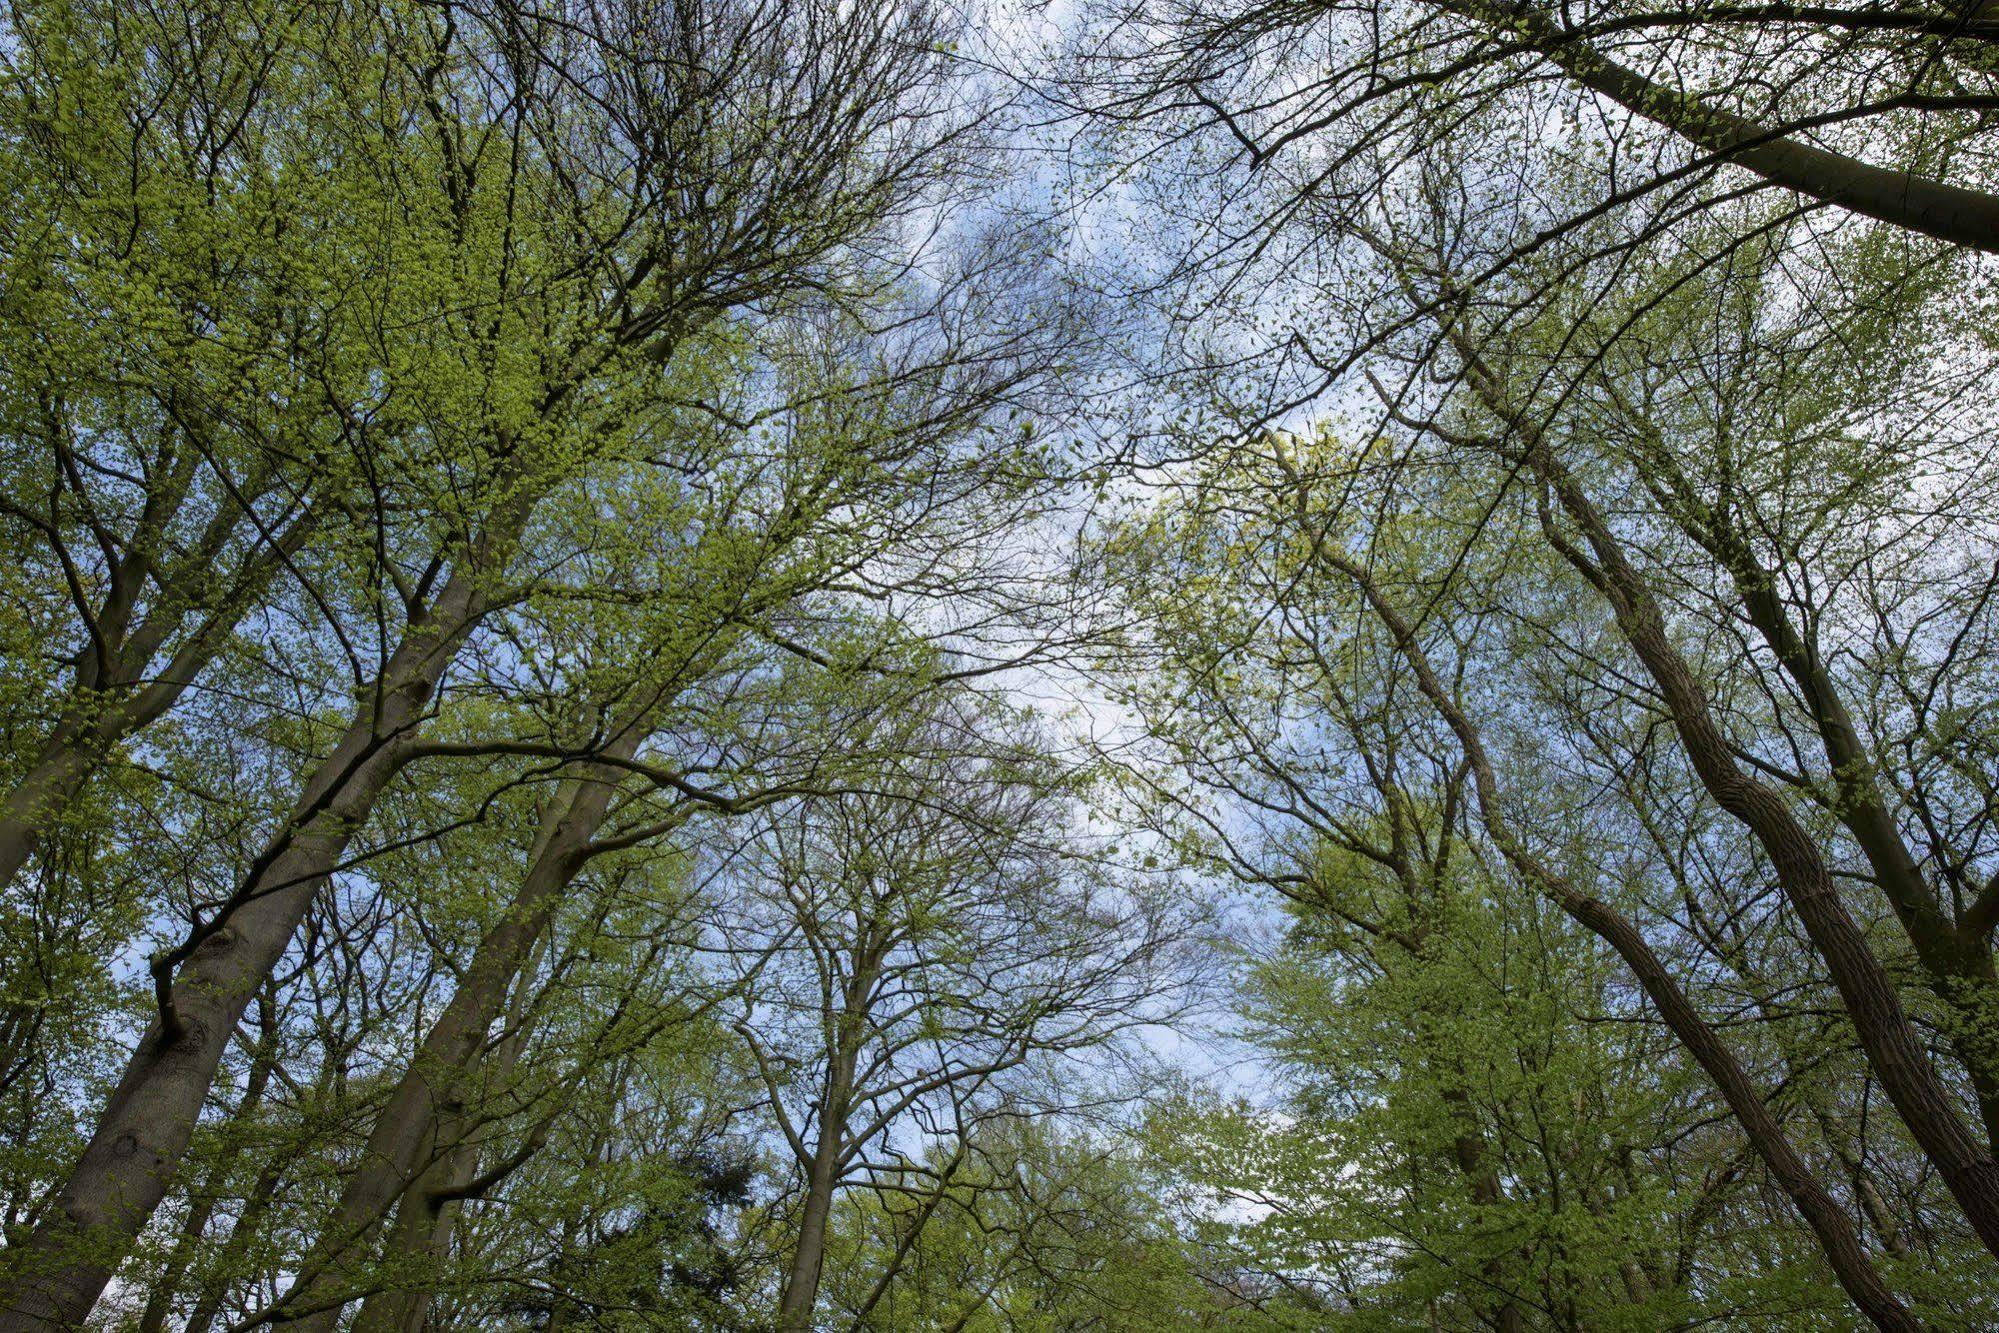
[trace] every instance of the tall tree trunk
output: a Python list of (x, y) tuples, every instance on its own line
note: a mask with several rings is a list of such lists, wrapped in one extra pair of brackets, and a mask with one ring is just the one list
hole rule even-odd
[[(382, 1268), (391, 1276), (387, 1283), (375, 1283), (363, 1300), (354, 1325), (354, 1333), (421, 1333), (449, 1258), (456, 1220), (465, 1199), (482, 1194), (541, 1148), (553, 1116), (544, 1120), (510, 1159), (481, 1178), (476, 1171), (490, 1124), (458, 1109), (447, 1114), (433, 1117), (423, 1165), (399, 1200), (394, 1223), (384, 1245)], [(496, 1084), (510, 1086), (528, 1035), (529, 1002), (525, 987), (513, 987), (509, 1032), (491, 1056), (473, 1055), (472, 1061), (491, 1069)]]
[[(456, 1110), (434, 1118), (422, 1165), (397, 1204), (395, 1220), (385, 1241), (382, 1267), (391, 1280), (373, 1284), (357, 1315), (352, 1333), (421, 1333), (449, 1257), (456, 1221), (464, 1199), (481, 1192), (540, 1149), (548, 1121), (532, 1134), (522, 1151), (483, 1180), (477, 1176), (483, 1125), (466, 1112)], [(494, 1056), (472, 1060), (491, 1069), (498, 1084), (510, 1085), (527, 1038), (527, 997), (523, 987), (514, 987), (510, 1031)]]
[[(57, 1193), (56, 1204), (9, 1261), (8, 1285), (0, 1302), (0, 1333), (69, 1329), (82, 1323), (168, 1189), (186, 1150), (227, 1041), (251, 996), (276, 967), (321, 885), (338, 864), (415, 738), (425, 704), (485, 604), (479, 585), (486, 560), (471, 560), (452, 577), (429, 614), (413, 624), (384, 672), (373, 700), (309, 779), (283, 830), (261, 853), (232, 900), (163, 986), (165, 1002), (133, 1054), (81, 1158)], [(504, 536), (508, 550), (526, 516), (525, 498), (515, 501)]]
[(1953, 920), (1907, 845), (1876, 778), (1879, 767), (1830, 672), (1791, 618), (1771, 573), (1761, 567), (1743, 534), (1729, 520), (1711, 511), (1689, 512), (1694, 489), (1663, 454), (1654, 460), (1674, 494), (1666, 507), (1685, 532), (1711, 553), (1728, 574), (1744, 612), (1797, 689), (1824, 750), (1835, 793), (1832, 811), (1851, 835), (1907, 935), (1935, 993), (1956, 1017), (1946, 1037), (1973, 1085), (1988, 1149), (1999, 1145), (1999, 979), (1989, 938), (1979, 920)]
[(1419, 689), (1445, 719), (1470, 761), (1484, 825), (1511, 864), (1574, 919), (1608, 943), (1633, 972), (1665, 1023), (1713, 1082), (1759, 1156), (1810, 1226), (1838, 1281), (1856, 1305), (1877, 1327), (1897, 1333), (1916, 1333), (1923, 1328), (1882, 1279), (1846, 1213), (1810, 1170), (1725, 1042), (1703, 1018), (1633, 924), (1609, 905), (1582, 893), (1521, 843), (1505, 814), (1498, 784), (1481, 736), (1436, 675), (1411, 626), (1362, 567), (1330, 547), (1319, 546), (1316, 557), (1355, 581), (1417, 675)]
[(67, 717), (54, 729), (34, 762), (0, 804), (0, 889), (11, 883), (37, 849), (41, 834), (76, 796), (93, 764), (87, 741), (79, 733), (78, 719)]
[[(813, 1158), (808, 1169), (807, 1188), (799, 1231), (780, 1304), (777, 1325), (780, 1333), (805, 1333), (809, 1330), (819, 1291), (833, 1199), (837, 1183), (840, 1142), (844, 1116), (822, 1115)], [(835, 1098), (829, 1098), (829, 1108), (837, 1104)]]
[[(344, 1293), (366, 1269), (374, 1235), (390, 1208), (413, 1187), (425, 1146), (434, 1140), (439, 1118), (454, 1111), (463, 1094), (463, 1082), (521, 970), (557, 910), (571, 881), (588, 860), (590, 845), (605, 816), (623, 771), (614, 764), (593, 764), (560, 786), (544, 811), (527, 870), (509, 907), (480, 940), (462, 981), (376, 1117), (361, 1158), (345, 1182), (335, 1208), (281, 1305), (304, 1309), (293, 1324), (303, 1333), (322, 1333), (335, 1327), (348, 1299)], [(647, 732), (642, 722), (634, 722), (615, 737), (607, 752), (613, 760), (630, 760)]]
[(833, 1200), (840, 1179), (866, 1004), (874, 983), (876, 960), (871, 956), (860, 965), (848, 984), (843, 1009), (833, 1027), (835, 1045), (830, 1055), (812, 1154), (805, 1164), (807, 1186), (799, 1230), (781, 1299), (777, 1323), (779, 1333), (805, 1333), (810, 1327), (819, 1292)]
[(1656, 685), (1698, 777), (1716, 804), (1746, 827), (1769, 856), (1781, 887), (1825, 964), (1873, 1069), (1899, 1114), (1990, 1252), (1999, 1256), (1999, 1163), (1970, 1131), (1938, 1075), (1893, 983), (1845, 906), (1820, 849), (1779, 794), (1742, 771), (1715, 719), (1703, 689), (1668, 635), (1662, 610), (1597, 512), (1566, 470), (1539, 444), (1531, 445), (1529, 466), (1546, 479), (1565, 512), (1577, 523), (1591, 549), (1588, 557), (1562, 543), (1564, 555), (1609, 598), (1618, 625)]
[(1781, 888), (1833, 981), (1871, 1067), (1909, 1131), (1989, 1251), (1999, 1257), (1999, 1163), (1968, 1127), (1933, 1066), (1920, 1036), (1901, 1005), (1898, 992), (1846, 907), (1820, 849), (1779, 793), (1745, 772), (1735, 757), (1698, 679), (1668, 635), (1663, 610), (1615, 537), (1540, 430), (1512, 406), (1503, 386), (1461, 328), (1452, 322), (1446, 329), (1482, 402), (1522, 441), (1522, 462), (1581, 532), (1587, 553), (1554, 531), (1552, 515), (1545, 522), (1550, 543), (1607, 601), (1621, 633), (1654, 683), (1700, 783), (1717, 805), (1746, 828), (1769, 857)]
[(209, 1173), (206, 1187), (198, 1192), (191, 1203), (174, 1246), (142, 1312), (137, 1333), (163, 1333), (175, 1295), (215, 1213), (221, 1193), (243, 1149), (240, 1131), (246, 1130), (260, 1106), (275, 1065), (279, 1035), (275, 997), (269, 984), (261, 988), (258, 999), (260, 1034), (244, 1088), (226, 1131), (231, 1137)]

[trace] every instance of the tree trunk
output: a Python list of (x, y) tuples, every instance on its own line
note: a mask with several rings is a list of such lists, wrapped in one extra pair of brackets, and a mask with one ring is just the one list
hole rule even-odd
[(781, 1300), (777, 1326), (781, 1333), (807, 1333), (817, 1301), (836, 1180), (838, 1137), (823, 1120), (815, 1155), (808, 1174), (808, 1187), (798, 1236)]
[(36, 850), (42, 830), (73, 800), (90, 768), (81, 738), (65, 720), (44, 745), (35, 763), (0, 804), (0, 889), (10, 884)]
[(1667, 632), (1664, 613), (1618, 541), (1535, 424), (1513, 407), (1500, 381), (1459, 326), (1448, 322), (1445, 332), (1466, 365), (1469, 381), (1488, 410), (1516, 434), (1524, 449), (1520, 460), (1583, 534), (1587, 555), (1557, 533), (1546, 516), (1547, 537), (1558, 553), (1604, 597), (1624, 638), (1656, 686), (1685, 753), (1708, 796), (1749, 831), (1769, 858), (1785, 896), (1826, 967), (1870, 1064), (1901, 1118), (1990, 1253), (1999, 1256), (1999, 1163), (1969, 1129), (1934, 1068), (1920, 1036), (1901, 1005), (1899, 995), (1847, 908), (1820, 850), (1780, 794), (1742, 770), (1716, 720), (1704, 690)]
[(1611, 946), (1634, 974), (1672, 1032), (1711, 1079), (1761, 1159), (1809, 1225), (1844, 1291), (1877, 1327), (1897, 1333), (1918, 1333), (1923, 1327), (1885, 1284), (1843, 1209), (1811, 1172), (1726, 1044), (1702, 1017), (1633, 924), (1609, 905), (1581, 893), (1518, 840), (1506, 818), (1496, 778), (1479, 733), (1438, 679), (1410, 624), (1382, 594), (1367, 571), (1336, 551), (1321, 547), (1318, 557), (1356, 582), (1417, 675), (1419, 689), (1445, 719), (1471, 762), (1483, 822), (1510, 863), (1568, 914)]
[(1834, 812), (1862, 852), (1909, 939), (1936, 995), (1957, 1017), (1947, 1039), (1973, 1084), (1988, 1149), (1999, 1144), (1999, 981), (1989, 940), (1950, 917), (1909, 849), (1876, 780), (1877, 765), (1833, 678), (1793, 623), (1770, 574), (1760, 567), (1739, 532), (1716, 518), (1702, 525), (1682, 520), (1682, 526), (1720, 562), (1729, 575), (1745, 613), (1798, 690), (1823, 747), (1836, 794)]
[(855, 1039), (856, 997), (866, 996), (872, 983), (871, 968), (862, 967), (851, 983), (846, 1011), (834, 1028), (840, 1044), (831, 1054), (812, 1156), (807, 1166), (807, 1188), (797, 1240), (781, 1298), (777, 1324), (779, 1333), (808, 1333), (821, 1280), (833, 1198), (838, 1185), (859, 1044)]
[(1575, 39), (1536, 4), (1499, 0), (1439, 0), (1440, 6), (1504, 33), (1504, 38), (1541, 55), (1584, 88), (1658, 124), (1718, 158), (1743, 167), (1772, 183), (1814, 199), (1955, 244), (1988, 252), (1999, 252), (1999, 197), (1903, 171), (1887, 169), (1805, 144), (1646, 78)]
[(419, 725), (423, 707), (483, 607), (473, 567), (454, 575), (431, 614), (414, 624), (390, 662), (373, 705), (357, 719), (307, 783), (284, 828), (262, 852), (231, 902), (173, 975), (162, 1015), (153, 1021), (133, 1054), (82, 1155), (46, 1216), (11, 1260), (0, 1333), (69, 1329), (83, 1323), (118, 1265), (165, 1195), (185, 1152), (227, 1042), (254, 991), (278, 964), (317, 892), (393, 776)]
[[(281, 1306), (327, 1306), (300, 1315), (293, 1325), (303, 1333), (326, 1333), (335, 1327), (347, 1301), (342, 1289), (352, 1287), (367, 1265), (371, 1238), (399, 1196), (407, 1200), (425, 1145), (433, 1141), (441, 1114), (453, 1111), (462, 1095), (462, 1082), (504, 1006), (513, 982), (555, 913), (569, 884), (587, 861), (589, 844), (601, 825), (623, 770), (599, 763), (561, 785), (544, 814), (528, 868), (509, 907), (479, 943), (461, 982), (376, 1118), (361, 1159), (345, 1183), (334, 1210)], [(647, 731), (636, 722), (617, 736), (607, 752), (615, 759), (630, 760)]]
[[(230, 1172), (242, 1152), (241, 1138), (233, 1137), (209, 1173), (207, 1185), (192, 1202), (174, 1246), (142, 1312), (137, 1333), (162, 1333), (175, 1295), (211, 1221)], [(276, 1004), (269, 985), (259, 995), (260, 1037), (247, 1078), (244, 1092), (231, 1116), (227, 1131), (234, 1135), (247, 1128), (261, 1103), (276, 1061), (278, 1038)]]
[(1901, 1005), (1898, 993), (1845, 906), (1820, 850), (1779, 794), (1741, 771), (1698, 682), (1666, 632), (1663, 612), (1594, 508), (1563, 467), (1538, 443), (1530, 447), (1529, 466), (1546, 479), (1564, 509), (1582, 530), (1598, 565), (1589, 567), (1579, 551), (1563, 551), (1609, 598), (1617, 623), (1658, 689), (1699, 779), (1717, 804), (1747, 828), (1769, 856), (1780, 884), (1824, 962), (1870, 1062), (1896, 1109), (1989, 1250), (1999, 1256), (1999, 1163), (1971, 1133), (1933, 1067), (1923, 1043)]

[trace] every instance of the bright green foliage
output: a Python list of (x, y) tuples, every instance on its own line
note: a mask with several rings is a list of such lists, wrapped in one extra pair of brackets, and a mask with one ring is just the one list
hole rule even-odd
[[(1814, 1260), (1777, 1222), (1729, 1204), (1726, 1184), (1690, 1164), (1728, 1159), (1727, 1136), (1704, 1130), (1682, 1139), (1678, 1118), (1701, 1090), (1643, 1022), (1635, 1022), (1613, 959), (1550, 906), (1470, 868), (1413, 911), (1379, 871), (1348, 855), (1327, 854), (1313, 889), (1327, 903), (1299, 905), (1281, 944), (1247, 968), (1248, 1034), (1288, 1091), (1273, 1105), (1192, 1103), (1158, 1127), (1166, 1152), (1209, 1200), (1228, 1246), (1322, 1294), (1338, 1328), (1480, 1327), (1510, 1301), (1536, 1326), (1643, 1331), (1717, 1313), (1776, 1322), (1823, 1312)], [(1376, 936), (1343, 924), (1356, 915), (1380, 925)]]
[(0, 1329), (121, 1331), (1061, 1333), (1790, 1329), (1999, 1328), (1999, 961), (1999, 500), (1992, 15), (1890, 8), (1173, 0), (993, 9), (905, 0), (17, 0), (0, 13)]
[(835, 1232), (845, 1238), (829, 1265), (828, 1305), (867, 1330), (1062, 1333), (1221, 1330), (1277, 1330), (1310, 1327), (1294, 1297), (1252, 1272), (1236, 1270), (1193, 1238), (1167, 1203), (1178, 1191), (1170, 1176), (1125, 1144), (1002, 1121), (974, 1133), (961, 1149), (939, 1150), (920, 1164), (911, 1163), (887, 1189), (852, 1191), (838, 1214)]

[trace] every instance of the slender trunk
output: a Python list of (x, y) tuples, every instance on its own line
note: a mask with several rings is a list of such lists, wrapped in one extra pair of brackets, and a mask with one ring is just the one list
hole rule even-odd
[(796, 1245), (782, 1294), (777, 1323), (779, 1333), (806, 1333), (810, 1328), (821, 1279), (832, 1203), (839, 1180), (859, 1048), (858, 1033), (865, 999), (874, 984), (874, 963), (871, 959), (858, 968), (847, 989), (845, 1009), (834, 1026), (835, 1042), (828, 1064), (826, 1089), (821, 1105), (813, 1151), (807, 1164), (807, 1187)]
[(397, 769), (435, 686), (483, 607), (474, 562), (451, 579), (431, 614), (414, 624), (384, 673), (379, 693), (309, 780), (283, 830), (259, 857), (230, 903), (165, 985), (166, 1003), (137, 1046), (80, 1160), (57, 1194), (56, 1205), (9, 1261), (0, 1333), (69, 1329), (81, 1324), (164, 1196), (183, 1157), (225, 1047), (251, 996), (275, 968), (317, 893)]
[(850, 1331), (862, 1328), (904, 1267), (909, 1255), (939, 1206), (948, 1196), (953, 1179), (967, 1158), (970, 1145), (968, 1133), (963, 1128), (952, 1156), (938, 1173), (936, 1187), (925, 1196), (908, 1225), (898, 1234), (893, 1251), (881, 1268), (863, 1299), (853, 1310)]
[[(448, 1115), (433, 1117), (424, 1163), (398, 1202), (395, 1219), (385, 1243), (382, 1267), (391, 1280), (375, 1283), (362, 1302), (352, 1333), (421, 1333), (450, 1256), (450, 1246), (462, 1201), (485, 1188), (477, 1173), (484, 1133), (469, 1113), (453, 1109)], [(492, 1056), (473, 1055), (472, 1060), (491, 1069), (501, 1084), (510, 1084), (527, 1037), (527, 998), (522, 987), (514, 987), (509, 1033)], [(526, 1154), (538, 1151), (546, 1123), (523, 1145)], [(526, 1158), (518, 1156), (488, 1179), (498, 1179)]]
[(1871, 1177), (1857, 1161), (1850, 1165), (1857, 1194), (1871, 1224), (1881, 1236), (1884, 1249), (1894, 1258), (1901, 1259), (1908, 1257), (1910, 1248), (1906, 1238)]
[(1529, 466), (1547, 481), (1562, 506), (1583, 532), (1595, 562), (1562, 542), (1563, 554), (1607, 596), (1621, 631), (1658, 689), (1699, 779), (1717, 804), (1750, 831), (1769, 857), (1781, 887), (1822, 958), (1872, 1066), (1895, 1107), (1990, 1252), (1999, 1255), (1999, 1163), (1969, 1129), (1938, 1076), (1892, 982), (1847, 909), (1819, 848), (1779, 794), (1744, 772), (1734, 758), (1700, 684), (1667, 633), (1661, 609), (1588, 499), (1563, 467), (1538, 444), (1531, 448)]
[[(433, 1140), (439, 1117), (456, 1111), (466, 1070), (472, 1066), (519, 972), (556, 911), (569, 884), (588, 859), (589, 844), (602, 823), (623, 770), (611, 765), (594, 765), (561, 786), (545, 812), (527, 870), (510, 905), (480, 941), (462, 981), (377, 1116), (359, 1163), (346, 1181), (330, 1218), (280, 1305), (306, 1309), (293, 1323), (303, 1333), (323, 1333), (334, 1328), (346, 1303), (345, 1291), (367, 1267), (372, 1237), (396, 1200), (410, 1190), (425, 1145)], [(630, 759), (646, 732), (635, 722), (616, 738), (608, 751), (614, 759)]]
[(231, 1284), (234, 1261), (246, 1251), (276, 1199), (286, 1160), (282, 1155), (274, 1154), (268, 1160), (245, 1198), (244, 1207), (199, 1291), (183, 1333), (208, 1333), (220, 1317)]
[[(1956, 1017), (1947, 1038), (1973, 1086), (1988, 1149), (1999, 1144), (1999, 981), (1989, 940), (1950, 917), (1913, 856), (1875, 778), (1878, 766), (1829, 671), (1791, 619), (1770, 573), (1762, 569), (1739, 531), (1713, 514), (1700, 523), (1681, 513), (1681, 526), (1715, 556), (1729, 575), (1745, 613), (1797, 689), (1821, 742), (1835, 789), (1834, 813), (1853, 838), (1907, 935), (1935, 993)], [(1676, 477), (1681, 493), (1691, 496), (1691, 488)]]
[(1869, 1062), (1905, 1125), (1990, 1252), (1999, 1256), (1999, 1162), (1969, 1129), (1940, 1078), (1890, 979), (1847, 908), (1820, 849), (1781, 795), (1743, 770), (1716, 720), (1705, 691), (1667, 632), (1665, 614), (1602, 517), (1538, 428), (1511, 404), (1499, 379), (1458, 324), (1444, 330), (1467, 367), (1469, 381), (1487, 409), (1516, 434), (1524, 447), (1521, 461), (1582, 533), (1587, 554), (1555, 531), (1551, 514), (1542, 516), (1546, 536), (1561, 556), (1605, 598), (1621, 633), (1655, 685), (1691, 765), (1712, 800), (1748, 830), (1769, 857), (1780, 887), (1824, 963)]
[(780, 1304), (777, 1326), (781, 1333), (806, 1333), (810, 1328), (821, 1279), (832, 1203), (836, 1186), (839, 1130), (831, 1116), (822, 1118), (815, 1153), (808, 1172), (807, 1189), (798, 1236)]
[(1332, 549), (1321, 546), (1317, 557), (1355, 581), (1417, 675), (1420, 690), (1450, 726), (1471, 764), (1483, 822), (1510, 863), (1574, 919), (1608, 943), (1632, 971), (1666, 1024), (1713, 1082), (1755, 1150), (1811, 1228), (1844, 1291), (1878, 1328), (1913, 1333), (1923, 1327), (1884, 1283), (1845, 1212), (1805, 1164), (1728, 1046), (1704, 1019), (1634, 925), (1610, 905), (1583, 894), (1517, 839), (1505, 815), (1497, 781), (1480, 734), (1439, 680), (1409, 623), (1381, 592), (1366, 570)]

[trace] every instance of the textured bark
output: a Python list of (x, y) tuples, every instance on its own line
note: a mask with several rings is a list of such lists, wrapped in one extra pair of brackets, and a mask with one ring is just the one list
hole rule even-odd
[[(141, 1038), (79, 1161), (58, 1192), (55, 1206), (10, 1261), (0, 1332), (65, 1329), (80, 1325), (161, 1201), (178, 1169), (228, 1040), (252, 995), (277, 965), (321, 884), (338, 865), (352, 836), (362, 826), (416, 734), (425, 703), (484, 606), (476, 560), (450, 580), (430, 613), (413, 625), (391, 661), (371, 702), (307, 782), (283, 830), (265, 848), (219, 919), (173, 975), (164, 1010)], [(527, 512), (522, 501), (505, 531), (508, 548)]]
[(1757, 1153), (1811, 1229), (1837, 1279), (1857, 1308), (1879, 1328), (1914, 1333), (1923, 1327), (1885, 1284), (1844, 1210), (1812, 1173), (1727, 1045), (1701, 1015), (1634, 925), (1608, 904), (1584, 894), (1536, 856), (1514, 834), (1505, 813), (1497, 780), (1479, 733), (1437, 677), (1410, 624), (1384, 596), (1363, 567), (1323, 546), (1317, 556), (1356, 582), (1417, 675), (1419, 687), (1457, 737), (1471, 765), (1483, 823), (1511, 864), (1579, 923), (1610, 945), (1629, 967), (1671, 1031), (1711, 1080)]

